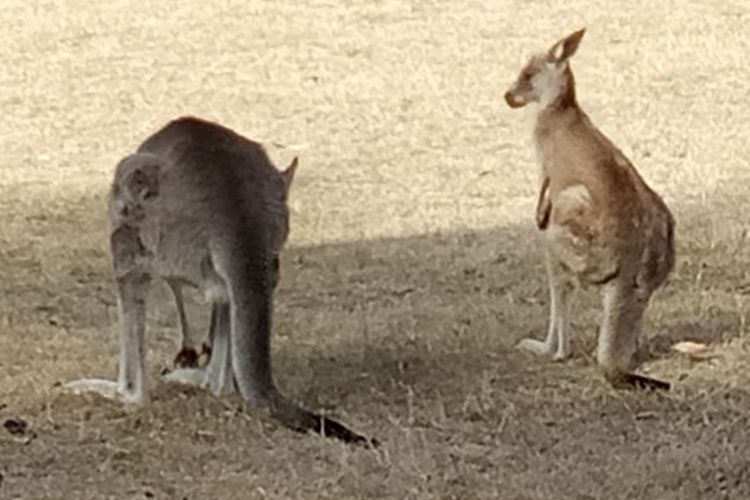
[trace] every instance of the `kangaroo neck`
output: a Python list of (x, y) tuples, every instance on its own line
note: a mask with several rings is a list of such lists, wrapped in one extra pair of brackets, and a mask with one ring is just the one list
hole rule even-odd
[(574, 123), (585, 119), (585, 114), (576, 101), (575, 89), (572, 80), (564, 87), (562, 92), (550, 103), (538, 111), (534, 133), (537, 140), (541, 140), (551, 135), (553, 131), (569, 130)]
[(555, 97), (549, 102), (544, 104), (538, 113), (537, 120), (537, 129), (544, 128), (547, 123), (554, 123), (561, 119), (569, 118), (580, 115), (581, 111), (578, 105), (576, 95), (575, 80), (569, 66), (567, 66), (563, 72), (562, 77), (563, 81), (559, 91)]

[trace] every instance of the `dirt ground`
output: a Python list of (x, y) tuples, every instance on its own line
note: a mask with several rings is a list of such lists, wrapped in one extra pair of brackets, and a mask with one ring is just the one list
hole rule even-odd
[[(750, 203), (750, 6), (745, 0), (652, 2), (476, 0), (160, 1), (4, 0), (0, 15), (0, 343), (0, 499), (223, 499), (308, 498), (691, 499), (750, 498), (750, 247)], [(282, 259), (283, 279), (275, 299), (274, 358), (277, 379), (284, 392), (311, 408), (325, 411), (384, 443), (379, 450), (357, 449), (312, 435), (298, 435), (243, 411), (239, 398), (219, 398), (159, 380), (177, 350), (176, 314), (164, 287), (157, 287), (148, 321), (154, 401), (137, 410), (95, 397), (66, 394), (60, 384), (81, 377), (115, 377), (117, 362), (116, 314), (107, 245), (105, 196), (115, 163), (166, 121), (185, 113), (214, 119), (262, 142), (281, 166), (298, 154), (301, 163), (292, 192), (292, 234)], [(575, 308), (575, 358), (560, 365), (533, 358), (512, 348), (521, 337), (545, 334), (548, 311), (546, 283), (533, 217), (537, 169), (530, 137), (533, 112), (507, 109), (500, 96), (520, 67), (520, 58), (583, 25), (589, 28), (573, 64), (582, 105), (669, 204), (677, 218), (678, 263), (669, 284), (655, 296), (645, 323), (652, 357), (641, 370), (674, 383), (671, 393), (618, 392), (606, 386), (592, 364), (600, 302), (594, 290), (582, 293)], [(706, 343), (711, 354), (698, 361), (670, 349), (680, 339)], [(200, 331), (209, 312), (198, 296), (191, 296), (190, 316)]]

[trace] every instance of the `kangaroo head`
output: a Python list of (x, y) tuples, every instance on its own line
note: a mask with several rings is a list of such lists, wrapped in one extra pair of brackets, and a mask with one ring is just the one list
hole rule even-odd
[(157, 157), (147, 154), (135, 154), (126, 157), (118, 164), (111, 190), (109, 203), (111, 220), (115, 223), (132, 223), (141, 221), (145, 215), (146, 207), (159, 197), (161, 165)]
[(545, 107), (553, 103), (567, 91), (572, 91), (573, 78), (569, 67), (568, 60), (576, 52), (586, 29), (581, 29), (558, 41), (545, 53), (540, 53), (533, 55), (521, 71), (515, 82), (511, 86), (504, 96), (507, 103), (511, 108), (519, 108), (531, 102), (535, 102)]
[(139, 155), (132, 155), (123, 159), (117, 169), (114, 184), (114, 192), (117, 196), (131, 204), (140, 204), (159, 196), (159, 187), (160, 164), (157, 158), (147, 155), (141, 154)]

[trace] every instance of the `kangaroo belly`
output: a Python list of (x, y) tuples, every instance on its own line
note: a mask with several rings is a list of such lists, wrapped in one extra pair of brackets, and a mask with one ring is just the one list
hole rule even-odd
[(593, 222), (592, 217), (592, 203), (591, 194), (588, 188), (582, 184), (576, 184), (565, 188), (558, 192), (552, 201), (552, 223), (556, 225), (566, 226), (573, 231), (581, 232), (581, 236), (585, 236), (587, 229)]
[(584, 284), (588, 283), (599, 284), (607, 281), (617, 275), (619, 264), (616, 251), (609, 243), (603, 221), (604, 215), (594, 206), (591, 194), (588, 188), (582, 184), (576, 184), (561, 190), (554, 198), (552, 202), (551, 224), (545, 235), (552, 255)]

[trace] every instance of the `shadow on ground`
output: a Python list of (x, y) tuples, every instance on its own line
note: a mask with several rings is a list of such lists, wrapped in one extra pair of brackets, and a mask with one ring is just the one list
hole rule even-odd
[[(278, 496), (434, 497), (577, 498), (629, 498), (635, 495), (664, 498), (705, 498), (730, 487), (739, 492), (748, 484), (745, 458), (748, 392), (716, 377), (696, 391), (690, 387), (695, 366), (679, 359), (668, 349), (677, 339), (728, 342), (742, 332), (737, 306), (725, 297), (734, 293), (723, 272), (705, 273), (706, 266), (735, 266), (746, 256), (707, 254), (688, 240), (670, 284), (655, 296), (646, 324), (659, 375), (678, 383), (673, 394), (616, 393), (602, 381), (591, 361), (600, 304), (596, 292), (583, 292), (574, 308), (575, 358), (565, 363), (544, 362), (512, 349), (525, 336), (541, 337), (547, 329), (547, 291), (539, 244), (529, 222), (495, 229), (290, 248), (283, 254), (282, 281), (276, 297), (274, 352), (276, 377), (285, 392), (310, 407), (331, 412), (364, 433), (381, 438), (385, 451), (369, 455), (296, 435), (244, 413), (238, 398), (217, 399), (201, 391), (169, 385), (158, 379), (176, 352), (176, 317), (166, 287), (157, 287), (149, 317), (154, 399), (149, 408), (128, 410), (98, 398), (63, 395), (55, 384), (83, 376), (115, 376), (117, 355), (114, 302), (107, 253), (93, 242), (104, 236), (93, 198), (69, 214), (56, 214), (56, 229), (72, 236), (89, 216), (92, 233), (81, 238), (32, 237), (16, 239), (0, 261), (5, 297), (2, 313), (8, 342), (0, 357), (3, 368), (0, 418), (24, 418), (35, 434), (7, 435), (1, 441), (0, 468), (9, 498), (98, 498), (123, 492), (160, 498), (195, 497), (208, 492), (238, 499), (237, 492), (259, 487)], [(205, 327), (207, 306), (191, 300), (188, 307), (197, 332)], [(205, 477), (213, 477), (219, 486), (207, 490)], [(687, 225), (699, 231), (700, 218)]]

